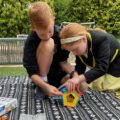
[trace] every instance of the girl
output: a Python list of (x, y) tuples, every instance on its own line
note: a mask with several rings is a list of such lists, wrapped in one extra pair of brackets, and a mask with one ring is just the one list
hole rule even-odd
[[(120, 46), (118, 42), (116, 41), (115, 37), (105, 32), (97, 30), (88, 30), (83, 26), (79, 24), (75, 23), (71, 23), (63, 27), (63, 28), (60, 33), (62, 48), (69, 51), (72, 51), (75, 56), (76, 54), (76, 64), (75, 68), (76, 70), (79, 74), (79, 79), (77, 79), (73, 81), (75, 84), (79, 84), (83, 81), (86, 81), (89, 85), (89, 87), (95, 90), (103, 91), (110, 90), (118, 90), (120, 87)], [(90, 68), (87, 72), (85, 72), (86, 68), (86, 66)], [(69, 89), (72, 89), (70, 88), (72, 87), (68, 86)]]

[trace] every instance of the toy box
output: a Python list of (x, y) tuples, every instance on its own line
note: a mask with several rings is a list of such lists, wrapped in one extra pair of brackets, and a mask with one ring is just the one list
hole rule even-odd
[(1, 97), (0, 98), (0, 116), (8, 112), (17, 107), (17, 99), (13, 98)]

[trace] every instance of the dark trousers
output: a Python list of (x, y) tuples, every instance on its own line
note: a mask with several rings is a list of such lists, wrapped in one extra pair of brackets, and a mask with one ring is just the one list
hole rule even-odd
[(62, 84), (59, 83), (61, 83), (61, 79), (67, 74), (65, 71), (61, 70), (57, 71), (59, 70), (55, 70), (50, 72), (49, 72), (48, 76), (48, 80), (49, 84), (53, 85), (53, 86), (58, 87)]

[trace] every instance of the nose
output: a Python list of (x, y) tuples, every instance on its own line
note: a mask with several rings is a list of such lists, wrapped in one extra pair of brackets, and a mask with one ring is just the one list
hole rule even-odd
[(75, 55), (77, 55), (77, 50), (75, 49), (71, 51), (73, 52), (72, 53)]
[(76, 55), (76, 52), (74, 51), (71, 52), (75, 55)]
[(49, 35), (50, 39), (53, 35), (53, 32), (50, 32)]

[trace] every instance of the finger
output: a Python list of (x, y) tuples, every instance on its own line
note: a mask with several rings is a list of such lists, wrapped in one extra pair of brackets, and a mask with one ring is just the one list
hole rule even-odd
[(68, 81), (66, 84), (66, 88), (69, 93), (70, 91), (70, 85)]
[(75, 86), (77, 85), (73, 84), (73, 91), (75, 91)]
[(75, 85), (72, 81), (70, 86), (71, 88), (70, 89), (72, 93), (75, 89)]
[(62, 96), (64, 94), (62, 92), (56, 91), (55, 92), (51, 94), (54, 96)]
[(73, 88), (72, 82), (70, 82), (70, 92), (72, 92)]
[(72, 83), (70, 82), (68, 82), (68, 92), (72, 92)]
[(62, 96), (64, 94), (56, 88), (55, 90), (54, 88), (53, 95), (58, 96)]

